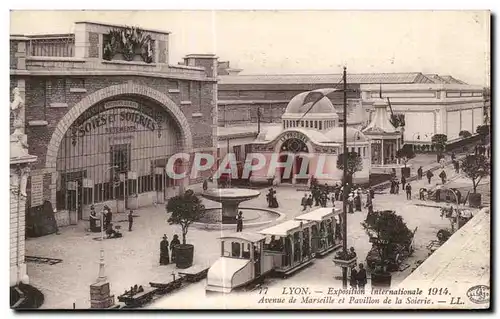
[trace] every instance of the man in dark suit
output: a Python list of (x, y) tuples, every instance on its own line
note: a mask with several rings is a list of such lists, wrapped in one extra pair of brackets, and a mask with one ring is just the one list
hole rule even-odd
[(364, 270), (364, 266), (361, 262), (359, 265), (359, 270), (357, 273), (357, 282), (359, 290), (361, 290), (364, 294), (364, 288), (367, 282), (367, 276), (365, 268)]

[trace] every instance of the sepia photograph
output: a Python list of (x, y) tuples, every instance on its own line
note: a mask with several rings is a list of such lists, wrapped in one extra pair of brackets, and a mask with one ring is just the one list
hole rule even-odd
[(282, 310), (411, 310), (490, 310), (492, 132), (490, 39), (492, 15), (491, 11), (181, 10), (106, 11), (102, 10), (10, 10), (10, 74), (10, 246), (10, 308), (14, 310)]

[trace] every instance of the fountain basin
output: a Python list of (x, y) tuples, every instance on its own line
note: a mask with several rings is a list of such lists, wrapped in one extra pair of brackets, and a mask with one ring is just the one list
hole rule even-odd
[[(285, 214), (274, 210), (249, 207), (241, 207), (240, 209), (243, 213), (244, 220), (243, 224), (243, 228), (256, 227), (265, 225), (284, 220), (286, 216)], [(221, 213), (221, 208), (207, 208), (205, 217), (201, 221), (191, 224), (196, 228), (208, 230), (236, 229), (236, 218), (232, 219), (232, 222), (228, 222), (229, 219), (225, 219)]]
[(223, 189), (213, 188), (215, 189), (210, 189), (200, 194), (205, 198), (222, 204), (222, 216), (231, 219), (236, 217), (238, 211), (238, 207), (241, 202), (249, 200), (257, 197), (260, 195), (260, 191), (255, 190), (251, 189), (247, 189), (233, 188)]

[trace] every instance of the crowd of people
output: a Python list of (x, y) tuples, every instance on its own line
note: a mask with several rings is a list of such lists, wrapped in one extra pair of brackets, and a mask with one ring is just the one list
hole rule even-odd
[[(114, 227), (112, 222), (113, 218), (113, 214), (109, 206), (104, 205), (102, 211), (98, 214), (95, 209), (95, 205), (91, 205), (90, 210), (89, 220), (90, 232), (98, 232), (105, 231), (107, 238), (120, 238), (124, 235), (119, 231), (119, 227)], [(127, 215), (128, 225), (128, 230), (132, 231), (133, 224), (134, 218), (133, 214), (133, 210), (130, 210)]]
[[(305, 211), (308, 207), (311, 208), (315, 206), (327, 207), (330, 201), (335, 208), (335, 201), (343, 201), (344, 191), (344, 187), (337, 184), (335, 186), (312, 184), (310, 193), (305, 193), (301, 201), (302, 211)], [(374, 197), (374, 190), (370, 187), (364, 190), (360, 187), (356, 186), (350, 187), (346, 184), (347, 189), (347, 195), (348, 213), (354, 213), (354, 211), (362, 211), (362, 198), (363, 194), (366, 194), (366, 206), (369, 210), (373, 209), (372, 200)]]

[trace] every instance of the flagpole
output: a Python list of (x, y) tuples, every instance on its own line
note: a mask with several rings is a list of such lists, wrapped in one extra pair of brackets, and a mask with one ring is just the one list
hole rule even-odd
[[(347, 157), (348, 153), (347, 144), (347, 91), (346, 70), (346, 66), (343, 69), (343, 110), (344, 114), (343, 133), (343, 185), (343, 216), (342, 220), (343, 224), (342, 245), (344, 256), (347, 256), (347, 195), (348, 191), (347, 184), (347, 164), (348, 166)], [(347, 268), (342, 266), (342, 276), (343, 288), (347, 290)]]

